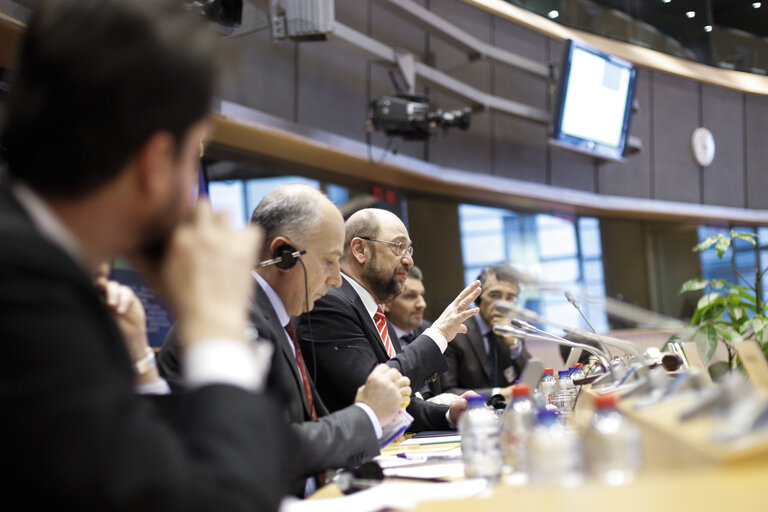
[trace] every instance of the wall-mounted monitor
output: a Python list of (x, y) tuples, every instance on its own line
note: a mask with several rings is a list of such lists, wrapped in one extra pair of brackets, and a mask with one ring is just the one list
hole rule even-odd
[(635, 67), (629, 62), (603, 52), (577, 41), (568, 40), (565, 46), (553, 123), (553, 131), (550, 143), (556, 146), (588, 154), (598, 158), (623, 161), (628, 136), (636, 73)]

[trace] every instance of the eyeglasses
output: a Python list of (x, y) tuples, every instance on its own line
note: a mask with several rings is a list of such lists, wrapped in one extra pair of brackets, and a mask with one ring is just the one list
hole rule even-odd
[(406, 246), (404, 242), (401, 241), (397, 242), (383, 240), (373, 239), (369, 237), (363, 236), (358, 237), (359, 238), (367, 241), (383, 243), (391, 245), (397, 247), (397, 254), (401, 256), (401, 257), (407, 255), (412, 256), (414, 249), (412, 245)]

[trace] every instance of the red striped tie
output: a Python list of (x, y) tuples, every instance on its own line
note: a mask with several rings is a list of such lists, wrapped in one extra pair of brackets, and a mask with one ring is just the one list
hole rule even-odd
[(389, 358), (395, 357), (396, 353), (388, 332), (387, 322), (382, 308), (378, 307), (376, 312), (373, 318), (376, 324), (377, 328), (384, 345)]
[(310, 382), (308, 377), (308, 373), (306, 367), (301, 350), (296, 337), (294, 329), (291, 323), (289, 321), (284, 328), (293, 342), (295, 350), (295, 355), (302, 380), (305, 395), (313, 421), (317, 421), (317, 415), (313, 400), (313, 396)]

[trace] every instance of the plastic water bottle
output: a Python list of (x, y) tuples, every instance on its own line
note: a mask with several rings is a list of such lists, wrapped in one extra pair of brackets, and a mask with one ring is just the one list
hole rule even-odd
[(499, 442), (500, 425), (497, 416), (489, 409), (485, 408), (485, 399), (480, 396), (467, 397), (468, 409), (460, 418), (458, 424), (460, 434), (465, 476), (469, 478), (485, 478), (495, 482), (500, 476), (502, 469), (502, 457)]
[(551, 403), (555, 392), (555, 388), (556, 382), (554, 376), (554, 368), (544, 368), (544, 374), (539, 385), (541, 391), (547, 399), (547, 403)]
[(568, 409), (572, 411), (576, 396), (576, 388), (570, 377), (570, 372), (567, 370), (563, 370), (558, 372), (559, 379), (556, 381), (555, 396), (562, 395), (568, 395), (569, 398)]
[(616, 409), (616, 399), (613, 395), (597, 396), (595, 402), (596, 410), (591, 423), (585, 435), (588, 465), (591, 473), (597, 478), (609, 485), (621, 485), (632, 481), (642, 465), (642, 446), (639, 430)]
[(542, 392), (539, 386), (536, 386), (533, 390), (532, 395), (532, 399), (534, 406), (536, 410), (543, 408), (545, 408), (548, 403), (548, 399)]
[(513, 387), (512, 398), (507, 406), (502, 417), (502, 422), (500, 442), (502, 455), (504, 460), (504, 467), (513, 471), (524, 471), (527, 467), (527, 446), (530, 434), (535, 423), (536, 415), (534, 405), (530, 396), (530, 387), (526, 384), (520, 384)]
[(578, 485), (583, 479), (581, 467), (581, 452), (579, 438), (575, 430), (568, 428), (559, 421), (555, 411), (547, 410), (538, 410), (538, 424), (534, 427), (530, 436), (528, 456), (529, 474), (532, 484), (554, 484), (570, 487)]
[(586, 374), (583, 369), (583, 364), (579, 363), (578, 363), (575, 370), (571, 373), (571, 377), (572, 381), (576, 381), (576, 380), (585, 378)]

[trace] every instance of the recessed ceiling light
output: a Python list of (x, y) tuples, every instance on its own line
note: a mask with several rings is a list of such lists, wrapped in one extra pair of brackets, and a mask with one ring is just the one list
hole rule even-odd
[(713, 28), (711, 25), (705, 25), (704, 27), (704, 31), (707, 32), (711, 32)]
[(761, 7), (761, 2), (755, 2), (752, 4), (753, 8), (757, 9)]
[(671, 2), (671, 0), (662, 0), (663, 3), (667, 4)]
[(555, 10), (551, 10), (547, 15), (550, 19), (556, 19), (558, 16), (559, 18), (559, 11)]
[(696, 12), (694, 11), (688, 11), (684, 14), (690, 19), (693, 18), (696, 16)]

